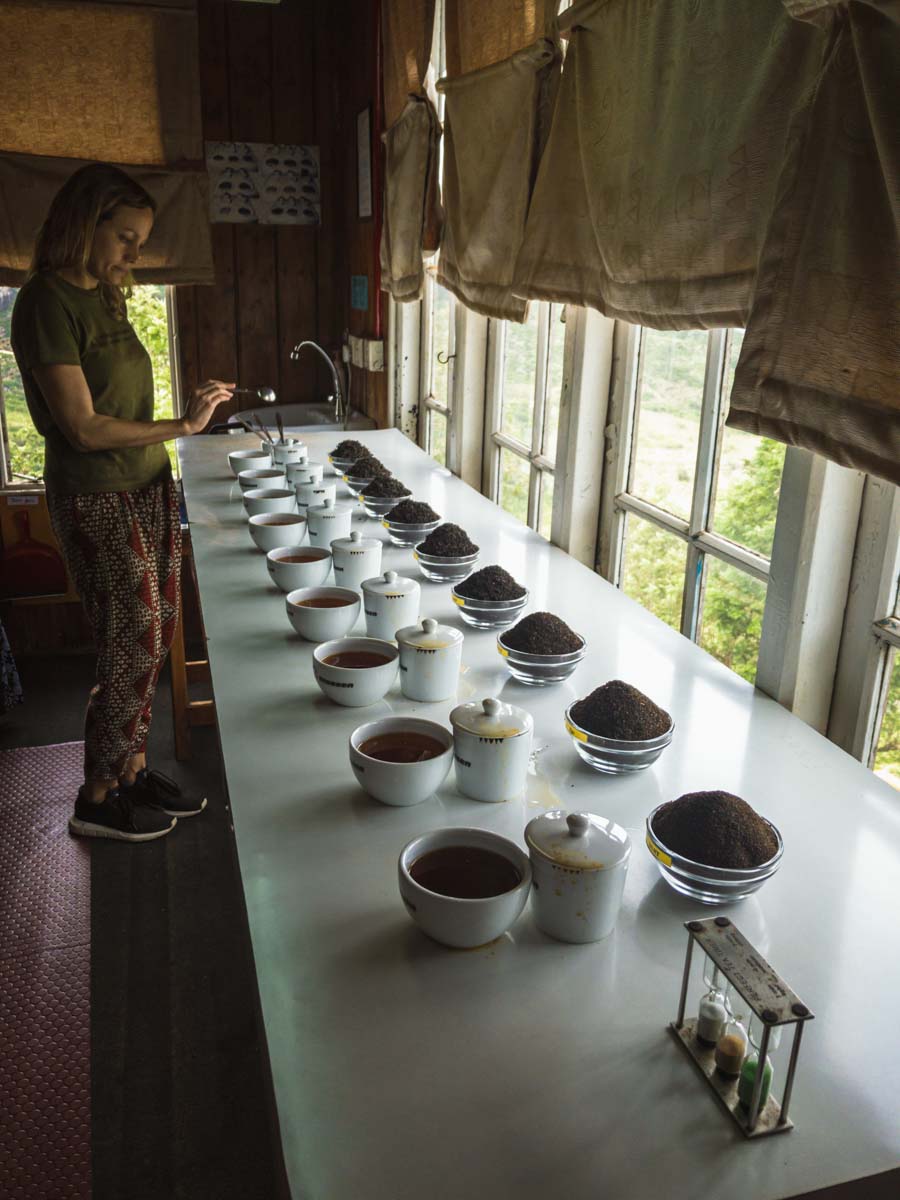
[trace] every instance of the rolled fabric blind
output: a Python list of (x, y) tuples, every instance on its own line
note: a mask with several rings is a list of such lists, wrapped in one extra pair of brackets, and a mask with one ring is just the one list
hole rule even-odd
[(425, 79), (431, 56), (435, 6), (435, 0), (384, 0), (382, 7), (383, 82), (386, 127), (390, 128), (403, 114), (409, 96), (420, 96), (424, 94)]
[(445, 26), (446, 72), (448, 79), (471, 73), (505, 60), (543, 38), (553, 36), (559, 0), (445, 0)]
[(160, 208), (141, 268), (133, 272), (138, 282), (211, 283), (214, 278), (208, 220), (207, 182), (204, 162), (200, 111), (195, 0), (156, 0), (152, 3), (78, 2), (74, 0), (0, 0), (0, 77), (7, 82), (0, 118), (0, 283), (16, 286), (24, 282), (36, 234), (55, 192), (72, 172), (89, 161), (110, 161), (135, 177), (156, 199)]
[(780, 176), (778, 194), (760, 255), (759, 274), (731, 397), (728, 425), (813, 450), (832, 460), (900, 483), (900, 110), (897, 100), (897, 67), (900, 60), (900, 8), (894, 3), (829, 3), (824, 0), (784, 0), (791, 14), (817, 25), (827, 47), (808, 102), (795, 113)]
[(437, 194), (437, 174), (440, 127), (437, 115), (429, 99), (422, 97), (409, 97), (401, 117), (383, 135), (385, 146), (385, 197), (381, 244), (381, 287), (400, 303), (421, 299), (424, 287), (424, 253), (436, 249), (440, 231), (440, 218)]
[(790, 114), (813, 81), (822, 56), (821, 35), (790, 18), (777, 0), (734, 5), (731, 0), (663, 2), (656, 0), (585, 0), (564, 12), (559, 21), (570, 42), (549, 141), (542, 159), (515, 276), (518, 295), (592, 306), (612, 317), (660, 328), (703, 328), (746, 323), (760, 251), (772, 205)]
[(437, 273), (438, 281), (471, 308), (488, 316), (522, 322), (527, 318), (527, 303), (512, 292), (514, 271), (524, 231), (535, 171), (542, 149), (558, 81), (561, 58), (557, 44), (542, 38), (537, 44), (517, 52), (504, 61), (457, 78), (440, 80), (438, 87), (446, 96), (443, 189), (445, 221)]

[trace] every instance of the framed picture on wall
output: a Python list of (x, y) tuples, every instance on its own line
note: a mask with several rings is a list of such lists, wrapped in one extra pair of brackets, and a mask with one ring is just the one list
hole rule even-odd
[(371, 142), (371, 108), (368, 106), (357, 114), (357, 172), (358, 194), (358, 216), (360, 220), (371, 219), (373, 214), (372, 203)]

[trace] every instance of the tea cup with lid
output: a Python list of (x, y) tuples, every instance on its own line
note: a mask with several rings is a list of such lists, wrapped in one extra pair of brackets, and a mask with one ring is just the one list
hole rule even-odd
[(310, 544), (328, 547), (333, 540), (349, 536), (351, 530), (353, 510), (350, 505), (337, 505), (332, 498), (327, 498), (322, 504), (310, 504), (306, 509)]
[(480, 702), (470, 702), (457, 706), (449, 716), (453, 728), (457, 786), (461, 793), (473, 799), (489, 802), (500, 802), (515, 798), (524, 792), (532, 744), (533, 720), (529, 712), (494, 698), (487, 698)]
[(573, 943), (587, 943), (601, 940), (611, 933), (618, 917), (631, 850), (631, 840), (625, 829), (611, 820), (588, 813), (569, 813), (559, 808), (535, 818), (526, 825), (525, 836), (533, 872), (532, 907), (536, 923), (541, 930), (557, 940)]
[(307, 446), (299, 439), (286, 436), (283, 441), (275, 442), (271, 448), (272, 462), (282, 466), (299, 461), (307, 452)]
[(336, 486), (334, 482), (326, 482), (321, 480), (317, 482), (298, 483), (294, 486), (299, 510), (303, 511), (308, 507), (324, 504), (329, 499), (334, 502), (336, 498)]
[(363, 581), (377, 574), (381, 570), (382, 548), (381, 539), (364, 537), (359, 530), (352, 530), (348, 537), (337, 538), (331, 542), (335, 580), (344, 588), (360, 588)]
[(361, 585), (363, 596), (367, 633), (371, 637), (393, 640), (398, 630), (410, 625), (418, 620), (421, 588), (418, 582), (399, 576), (397, 572), (391, 570), (380, 576), (364, 580)]
[(286, 473), (289, 483), (295, 486), (301, 484), (316, 483), (322, 480), (324, 473), (324, 468), (323, 464), (311, 461), (304, 453), (298, 461), (286, 465)]
[(455, 696), (457, 689), (461, 664), (463, 636), (459, 630), (438, 624), (434, 619), (427, 618), (420, 623), (396, 630), (396, 638), (400, 653), (400, 679), (402, 693), (410, 699), (426, 702), (436, 702)]

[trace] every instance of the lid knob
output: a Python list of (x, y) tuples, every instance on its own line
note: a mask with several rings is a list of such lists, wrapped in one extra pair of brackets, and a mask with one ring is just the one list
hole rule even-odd
[(588, 833), (590, 826), (590, 822), (589, 818), (586, 814), (578, 813), (569, 813), (566, 818), (569, 834), (574, 837), (583, 837)]
[(434, 635), (437, 629), (437, 621), (431, 618), (427, 618), (423, 620), (422, 625), (424, 632), (429, 636)]
[(350, 540), (354, 543), (358, 543), (361, 539), (361, 534), (359, 530), (355, 530), (350, 533)]
[(328, 510), (334, 509), (334, 501), (331, 497), (327, 497), (323, 503), (323, 507)]
[(487, 698), (482, 701), (482, 706), (485, 714), (490, 717), (495, 717), (499, 715), (502, 706), (500, 701), (495, 698)]
[(398, 578), (398, 575), (396, 571), (390, 570), (385, 573), (384, 580), (387, 584), (391, 585), (395, 584)]

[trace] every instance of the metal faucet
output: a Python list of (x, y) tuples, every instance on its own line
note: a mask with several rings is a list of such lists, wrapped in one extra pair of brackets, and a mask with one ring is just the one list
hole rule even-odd
[(305, 340), (295, 345), (289, 356), (292, 361), (298, 361), (302, 348), (309, 346), (318, 352), (324, 359), (328, 365), (332, 375), (335, 405), (335, 420), (338, 425), (342, 424), (345, 416), (343, 404), (343, 397), (338, 373), (334, 363), (331, 358), (323, 348), (313, 341)]

